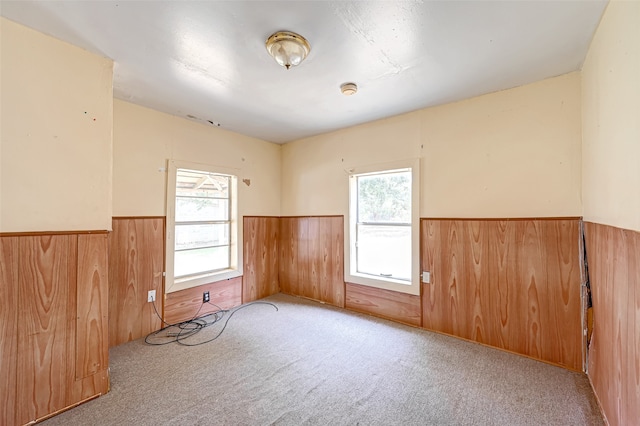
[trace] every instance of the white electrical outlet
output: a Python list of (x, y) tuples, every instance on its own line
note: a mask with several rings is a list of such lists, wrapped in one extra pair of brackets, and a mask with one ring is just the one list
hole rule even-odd
[(156, 298), (156, 290), (150, 290), (148, 293), (148, 302), (154, 302)]
[(422, 282), (426, 283), (430, 283), (430, 272), (426, 271), (423, 271), (422, 274)]

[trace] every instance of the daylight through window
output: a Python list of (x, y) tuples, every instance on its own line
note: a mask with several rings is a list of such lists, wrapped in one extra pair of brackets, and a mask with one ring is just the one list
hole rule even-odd
[(411, 254), (412, 196), (411, 171), (401, 170), (355, 176), (357, 189), (356, 238), (355, 244), (356, 264), (356, 272), (373, 276), (405, 281), (411, 281)]
[(201, 171), (182, 169), (176, 170), (175, 221), (174, 271), (174, 278), (182, 278), (226, 269), (230, 267), (231, 253), (231, 176)]

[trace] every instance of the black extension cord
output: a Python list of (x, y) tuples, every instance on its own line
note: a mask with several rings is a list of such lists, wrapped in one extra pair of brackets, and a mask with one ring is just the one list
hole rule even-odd
[[(174, 343), (185, 346), (197, 346), (212, 342), (222, 335), (231, 317), (238, 311), (253, 305), (260, 304), (273, 306), (278, 312), (278, 308), (274, 303), (256, 301), (243, 305), (231, 310), (224, 310), (214, 303), (206, 302), (219, 310), (201, 316), (197, 316), (205, 304), (204, 301), (200, 306), (192, 319), (174, 324), (170, 324), (165, 321), (158, 312), (154, 300), (153, 307), (156, 314), (165, 326), (159, 330), (152, 332), (145, 337), (145, 343), (152, 345), (164, 345)], [(227, 313), (229, 313), (221, 330), (213, 337), (205, 341), (194, 343), (188, 343), (185, 340), (193, 336), (202, 330), (215, 324), (221, 321)]]

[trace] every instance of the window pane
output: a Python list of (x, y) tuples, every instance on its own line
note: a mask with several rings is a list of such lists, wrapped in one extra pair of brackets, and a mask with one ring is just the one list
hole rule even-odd
[(411, 223), (411, 171), (406, 171), (367, 176), (359, 176), (357, 184), (358, 198), (358, 211), (357, 222)]
[(176, 177), (176, 196), (195, 196), (206, 197), (229, 198), (230, 176), (222, 175), (201, 171), (178, 169)]
[(391, 226), (357, 225), (357, 240), (356, 259), (358, 272), (379, 276), (383, 276), (410, 281), (411, 277), (411, 226)]
[(188, 198), (176, 196), (175, 215), (176, 222), (193, 221), (202, 221), (229, 220), (229, 200), (223, 199), (199, 198)]
[(227, 268), (229, 267), (229, 246), (222, 246), (224, 247), (204, 248), (182, 251), (176, 251), (174, 254), (174, 275), (178, 277)]
[(223, 224), (184, 225), (176, 225), (175, 230), (175, 249), (178, 250), (208, 247), (212, 246), (229, 245), (229, 224)]

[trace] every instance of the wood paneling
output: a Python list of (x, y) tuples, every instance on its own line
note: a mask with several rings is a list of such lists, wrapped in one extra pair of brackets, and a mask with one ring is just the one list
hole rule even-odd
[(580, 296), (580, 283), (579, 223), (578, 219), (522, 220), (502, 220), (425, 219), (421, 220), (422, 270), (431, 271), (431, 284), (423, 284), (422, 309), (424, 327), (522, 354), (577, 370), (582, 367)]
[(243, 290), (242, 295), (243, 303), (254, 301), (279, 292), (279, 281), (278, 277), (279, 271), (279, 243), (280, 221), (279, 217), (244, 217)]
[(345, 294), (343, 265), (344, 253), (344, 233), (342, 216), (318, 216), (316, 217), (284, 217), (280, 219), (279, 268), (280, 289), (284, 293), (300, 296), (327, 303), (344, 308)]
[(22, 424), (35, 421), (75, 405), (82, 401), (108, 391), (107, 323), (107, 233), (61, 233), (0, 237), (0, 295), (3, 305), (0, 315), (0, 365), (2, 370), (0, 387), (0, 424)]
[(19, 310), (23, 315), (19, 321), (18, 364), (17, 396), (18, 400), (18, 423), (25, 423), (62, 409), (67, 406), (65, 390), (68, 382), (67, 369), (75, 362), (75, 345), (69, 348), (69, 342), (75, 342), (70, 332), (70, 326), (75, 324), (75, 303), (77, 262), (72, 253), (76, 253), (77, 237), (69, 235), (26, 237), (20, 239), (19, 250)]
[(78, 235), (77, 305), (76, 338), (76, 366), (75, 379), (79, 380), (91, 376), (108, 367), (108, 249), (108, 235)]
[(18, 352), (17, 348), (18, 342), (18, 288), (17, 284), (18, 276), (18, 245), (19, 239), (15, 237), (0, 237), (0, 301), (2, 305), (0, 311), (0, 408), (0, 425), (11, 425), (15, 422), (17, 360)]
[(344, 221), (342, 216), (329, 218), (330, 224), (330, 231), (327, 227), (323, 227), (322, 238), (323, 243), (321, 247), (323, 247), (322, 253), (323, 259), (321, 270), (322, 272), (322, 283), (330, 283), (330, 285), (323, 285), (321, 289), (321, 300), (336, 306), (345, 307), (345, 294), (346, 292), (344, 278)]
[(148, 291), (156, 290), (156, 308), (161, 314), (162, 306), (164, 259), (164, 217), (146, 218), (113, 218), (113, 232), (110, 239), (109, 274), (109, 345), (114, 346), (143, 337), (161, 327), (161, 321), (156, 314), (151, 303), (147, 302)]
[[(165, 302), (165, 321), (170, 324), (174, 324), (183, 321), (199, 316), (219, 310), (214, 304), (223, 309), (227, 309), (238, 306), (242, 303), (242, 277), (239, 277), (199, 286), (167, 294)], [(209, 291), (211, 304), (203, 304), (203, 292)]]
[(0, 232), (0, 237), (14, 237), (37, 236), (42, 236), (65, 235), (90, 235), (101, 234), (108, 235), (110, 231), (104, 230), (87, 230), (83, 231), (80, 230), (76, 231), (38, 231), (16, 232)]
[(299, 294), (297, 286), (298, 282), (297, 275), (297, 225), (299, 218), (286, 218), (280, 218), (280, 233), (279, 248), (280, 252), (279, 259), (279, 276), (280, 288), (283, 293), (290, 294)]
[(594, 328), (589, 349), (588, 373), (604, 414), (611, 425), (637, 424), (640, 417), (640, 233), (604, 225), (586, 222), (585, 226), (586, 248), (593, 303)]
[(411, 295), (403, 293), (354, 284), (350, 283), (346, 283), (346, 308), (355, 311), (389, 319), (399, 322), (415, 326), (421, 326), (420, 296)]

